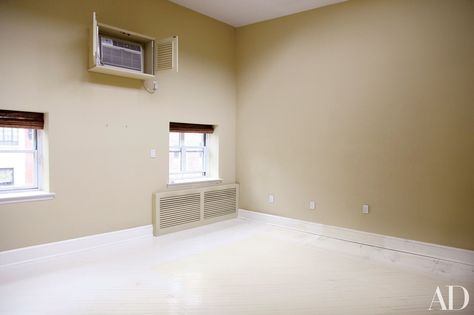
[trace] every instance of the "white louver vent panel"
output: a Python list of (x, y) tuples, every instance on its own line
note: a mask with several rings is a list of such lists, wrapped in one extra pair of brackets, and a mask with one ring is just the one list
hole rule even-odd
[(227, 188), (229, 189), (224, 189), (212, 191), (208, 191), (204, 192), (204, 217), (205, 219), (219, 216), (231, 214), (236, 212), (236, 188)]
[(201, 188), (176, 191), (171, 191), (156, 193), (154, 197), (153, 214), (153, 224), (155, 236), (196, 226), (208, 223), (216, 222), (221, 220), (233, 218), (237, 217), (238, 199), (238, 184), (228, 184)]
[(197, 193), (183, 195), (164, 197), (160, 198), (160, 228), (166, 228), (188, 223), (192, 222), (196, 222), (200, 220), (200, 195), (201, 194)]
[(178, 71), (178, 39), (177, 35), (172, 37), (157, 41), (157, 71), (171, 70)]

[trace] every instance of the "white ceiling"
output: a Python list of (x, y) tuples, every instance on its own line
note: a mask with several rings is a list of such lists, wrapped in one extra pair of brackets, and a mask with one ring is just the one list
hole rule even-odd
[(347, 0), (168, 0), (177, 4), (211, 17), (236, 27), (242, 26), (287, 15), (341, 2)]

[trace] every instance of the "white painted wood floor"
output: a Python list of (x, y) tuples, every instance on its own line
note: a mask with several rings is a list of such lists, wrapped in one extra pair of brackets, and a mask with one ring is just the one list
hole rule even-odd
[[(277, 315), (316, 314), (448, 314), (452, 312), (427, 311), (437, 285), (442, 287), (443, 292), (447, 292), (445, 285), (456, 284), (465, 286), (471, 294), (471, 302), (467, 309), (455, 314), (474, 314), (474, 279), (462, 279), (453, 284), (451, 279), (369, 260), (318, 247), (318, 236), (260, 223), (237, 219), (163, 236), (158, 238), (146, 237), (41, 261), (0, 268), (0, 314), (62, 314), (267, 314)], [(463, 304), (456, 297), (455, 305)]]

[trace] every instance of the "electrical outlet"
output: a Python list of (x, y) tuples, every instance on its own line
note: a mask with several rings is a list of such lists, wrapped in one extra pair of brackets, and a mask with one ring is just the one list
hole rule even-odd
[(369, 206), (368, 204), (364, 204), (362, 207), (362, 213), (364, 214), (368, 214), (369, 212)]
[(269, 194), (268, 197), (268, 203), (274, 203), (274, 195), (273, 194)]
[(315, 201), (311, 200), (309, 203), (309, 209), (314, 210), (316, 208)]

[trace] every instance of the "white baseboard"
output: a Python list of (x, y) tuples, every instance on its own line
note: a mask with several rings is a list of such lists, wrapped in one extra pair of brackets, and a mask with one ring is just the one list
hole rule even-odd
[(78, 238), (55, 242), (43, 244), (5, 251), (0, 252), (0, 267), (10, 266), (17, 264), (35, 261), (39, 260), (86, 250), (129, 240), (140, 237), (148, 236), (152, 237), (152, 225), (148, 225), (116, 231), (105, 233), (92, 235)]
[[(474, 251), (410, 240), (333, 226), (257, 212), (239, 209), (239, 217), (242, 219), (260, 222), (313, 234), (320, 237), (312, 241), (314, 245), (320, 247), (360, 256), (368, 259), (396, 264), (432, 273), (441, 274), (456, 278), (463, 278), (468, 277), (474, 280)], [(4, 267), (22, 263), (31, 262), (81, 251), (121, 242), (141, 237), (152, 237), (152, 224), (139, 227), (67, 240), (16, 249), (0, 252), (0, 267)]]
[(317, 245), (361, 256), (365, 258), (415, 267), (426, 271), (458, 277), (470, 276), (474, 278), (474, 251), (394, 237), (333, 226), (252, 211), (239, 209), (239, 218), (263, 222), (282, 227), (301, 231), (321, 236)]

